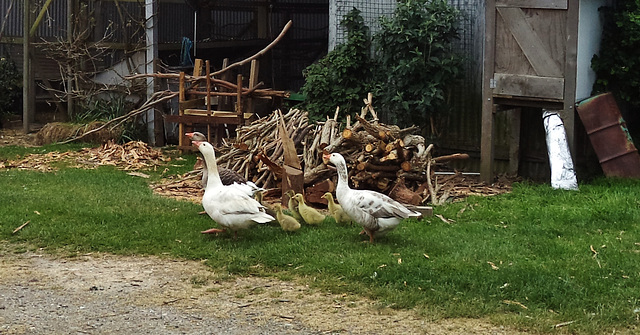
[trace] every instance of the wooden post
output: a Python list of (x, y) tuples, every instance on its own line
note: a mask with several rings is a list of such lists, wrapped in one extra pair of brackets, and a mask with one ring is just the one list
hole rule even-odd
[[(184, 72), (180, 72), (179, 79), (179, 116), (183, 116), (184, 114), (184, 110), (182, 106), (182, 104), (185, 100), (185, 74)], [(182, 122), (179, 122), (179, 137), (178, 135), (179, 142), (178, 146), (183, 148), (184, 144), (184, 126)]]
[(243, 117), (243, 106), (244, 108), (242, 101), (242, 92), (243, 78), (242, 74), (238, 74), (237, 77), (237, 99), (235, 109), (236, 114), (240, 117)]
[[(67, 39), (68, 43), (71, 43), (73, 39), (73, 18), (76, 12), (74, 0), (67, 0)], [(74, 82), (72, 76), (68, 76), (67, 83), (66, 82), (67, 88), (67, 116), (70, 117), (74, 114), (74, 100), (71, 94), (69, 94), (73, 89)], [(67, 72), (72, 74), (72, 64), (67, 64)]]
[(509, 160), (508, 173), (511, 175), (517, 175), (519, 168), (519, 155), (521, 118), (521, 108), (515, 108), (512, 110), (505, 111), (510, 114), (508, 114), (508, 119), (510, 124), (509, 131)]
[[(220, 96), (219, 106), (220, 110), (228, 110), (232, 109), (229, 96), (222, 96), (221, 98)], [(230, 82), (231, 80), (230, 75), (230, 71), (225, 71), (225, 72), (221, 74), (221, 79)], [(222, 69), (228, 68), (229, 64), (229, 58), (224, 58), (222, 64)], [(223, 88), (221, 88), (222, 93), (227, 91), (227, 90)]]
[[(158, 47), (157, 49), (158, 40), (157, 33), (158, 31), (156, 22), (157, 20), (156, 16), (157, 12), (156, 1), (152, 0), (145, 0), (145, 22), (146, 44), (146, 73), (151, 74), (155, 73), (155, 63), (158, 56)], [(156, 119), (156, 108), (151, 108), (146, 112), (147, 122), (147, 132), (149, 144), (154, 147), (161, 142), (163, 142), (160, 138), (160, 132), (156, 129), (162, 129), (160, 122), (161, 122), (161, 118)], [(147, 89), (146, 91), (147, 99), (150, 99), (154, 95), (156, 82), (154, 76), (147, 76)]]
[(495, 0), (487, 0), (485, 3), (485, 21), (483, 63), (482, 96), (481, 146), (480, 175), (481, 181), (489, 184), (493, 182), (493, 166), (494, 154), (493, 147), (494, 123), (493, 82), (495, 47)]
[(563, 111), (561, 115), (564, 125), (570, 151), (574, 157), (576, 153), (575, 149), (575, 113), (576, 91), (577, 59), (578, 30), (579, 8), (579, 0), (569, 0), (568, 4), (566, 25), (567, 29), (566, 54), (565, 55), (566, 58), (564, 72), (564, 88)]
[[(258, 82), (259, 64), (258, 60), (252, 60), (251, 62), (250, 73), (249, 79), (248, 88), (251, 89), (256, 86)], [(255, 103), (254, 99), (250, 97), (247, 97), (247, 105), (246, 109), (248, 113), (254, 113)]]
[[(206, 90), (207, 94), (205, 97), (205, 101), (207, 113), (207, 116), (210, 117), (212, 116), (211, 109), (211, 82), (210, 73), (211, 75), (210, 66), (210, 60), (206, 60), (205, 63), (206, 85)], [(211, 123), (207, 122), (207, 139), (211, 144)], [(218, 142), (219, 138), (216, 138), (216, 145)]]
[(26, 134), (30, 131), (30, 123), (32, 122), (33, 108), (34, 94), (32, 76), (33, 78), (33, 71), (31, 65), (31, 40), (29, 32), (31, 27), (31, 1), (23, 1), (23, 82), (23, 129)]

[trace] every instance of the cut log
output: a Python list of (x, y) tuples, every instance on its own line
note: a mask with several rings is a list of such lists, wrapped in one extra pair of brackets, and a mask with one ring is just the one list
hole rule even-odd
[(260, 161), (264, 163), (270, 171), (280, 178), (282, 178), (283, 172), (283, 171), (282, 167), (270, 160), (267, 156), (262, 153), (258, 153), (256, 156)]
[(446, 162), (453, 160), (461, 160), (468, 159), (470, 155), (461, 153), (457, 153), (455, 154), (448, 155), (444, 156), (440, 156), (432, 159), (437, 163), (441, 163)]
[(356, 114), (356, 118), (360, 125), (371, 135), (382, 141), (386, 141), (388, 140), (387, 131), (389, 129), (386, 129), (378, 124), (375, 124), (371, 123), (362, 117)]
[(356, 169), (360, 171), (379, 171), (396, 172), (401, 169), (398, 166), (394, 165), (379, 165), (373, 164), (366, 162), (361, 162), (356, 165)]
[(407, 188), (405, 182), (404, 178), (398, 178), (398, 179), (394, 186), (389, 193), (389, 196), (393, 199), (402, 203), (414, 205), (416, 206), (422, 203), (422, 197), (417, 193)]
[(412, 167), (411, 163), (410, 162), (405, 160), (405, 161), (402, 162), (400, 166), (403, 171), (407, 172), (411, 171)]
[(333, 119), (328, 118), (323, 127), (322, 128), (320, 144), (320, 149), (324, 149), (326, 147), (331, 143), (332, 135), (334, 133), (335, 129), (337, 126), (337, 121)]
[(304, 177), (304, 183), (305, 185), (309, 185), (314, 183), (318, 181), (319, 179), (328, 177), (330, 172), (333, 171), (323, 164), (320, 164), (315, 167), (305, 172)]
[(305, 198), (307, 202), (315, 204), (321, 204), (325, 206), (327, 205), (327, 200), (322, 197), (326, 192), (335, 192), (335, 183), (329, 179), (325, 180), (320, 182), (306, 188), (305, 191)]

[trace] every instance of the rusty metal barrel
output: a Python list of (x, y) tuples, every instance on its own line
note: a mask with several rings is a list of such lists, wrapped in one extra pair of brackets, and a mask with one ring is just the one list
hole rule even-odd
[(584, 100), (577, 104), (576, 108), (579, 116), (583, 123), (603, 171), (606, 176), (640, 178), (640, 157), (627, 128), (626, 123), (621, 114), (614, 98), (611, 93), (605, 93)]

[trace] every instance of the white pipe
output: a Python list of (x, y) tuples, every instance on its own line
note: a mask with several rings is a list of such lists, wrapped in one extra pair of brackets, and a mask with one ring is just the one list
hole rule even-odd
[(550, 165), (551, 171), (551, 186), (556, 189), (578, 190), (577, 180), (571, 155), (569, 148), (565, 129), (562, 120), (556, 111), (551, 111), (543, 110), (543, 121), (546, 134), (546, 139)]

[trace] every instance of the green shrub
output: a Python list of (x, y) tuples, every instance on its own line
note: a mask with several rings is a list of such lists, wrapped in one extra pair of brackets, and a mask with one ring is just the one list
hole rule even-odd
[(0, 86), (0, 115), (7, 114), (15, 114), (21, 112), (16, 109), (16, 102), (19, 101), (22, 95), (21, 84), (22, 76), (13, 61), (4, 57), (0, 57), (0, 83), (3, 83)]
[(315, 120), (325, 119), (325, 115), (333, 115), (335, 108), (340, 105), (342, 116), (359, 111), (362, 104), (362, 100), (372, 88), (370, 83), (371, 73), (370, 44), (369, 29), (365, 24), (359, 10), (353, 8), (340, 23), (347, 30), (347, 42), (339, 45), (324, 57), (304, 70), (305, 82), (301, 90), (306, 97), (304, 107), (309, 111), (310, 119)]
[(594, 93), (599, 93), (609, 91), (613, 93), (619, 101), (626, 103), (636, 109), (640, 108), (640, 54), (638, 50), (640, 46), (640, 0), (622, 2), (615, 8), (605, 7), (601, 9), (605, 19), (605, 25), (599, 55), (595, 55), (592, 60), (592, 67), (596, 73), (597, 79), (593, 87)]
[(451, 43), (458, 37), (456, 24), (459, 18), (459, 11), (443, 0), (426, 0), (410, 1), (398, 2), (393, 18), (381, 18), (382, 30), (373, 38), (378, 52), (379, 67), (377, 73), (382, 76), (378, 79), (380, 90), (377, 94), (382, 104), (381, 117), (387, 122), (407, 126), (412, 124), (427, 125), (439, 113), (448, 110), (444, 105), (447, 87), (458, 77), (463, 60), (452, 51)]
[(354, 8), (342, 21), (348, 32), (347, 41), (305, 70), (306, 81), (302, 90), (306, 97), (305, 107), (313, 119), (324, 119), (324, 115), (331, 115), (336, 106), (340, 106), (343, 115), (359, 112), (363, 100), (370, 91), (374, 93), (375, 106), (383, 122), (407, 126), (414, 124), (430, 129), (427, 124), (449, 109), (445, 105), (446, 90), (456, 79), (461, 71), (462, 59), (452, 51), (451, 43), (458, 35), (456, 26), (460, 13), (444, 0), (426, 0), (414, 1), (407, 0), (398, 2), (393, 18), (381, 18), (382, 30), (372, 38), (377, 54), (369, 57), (371, 46), (368, 30), (358, 10)]

